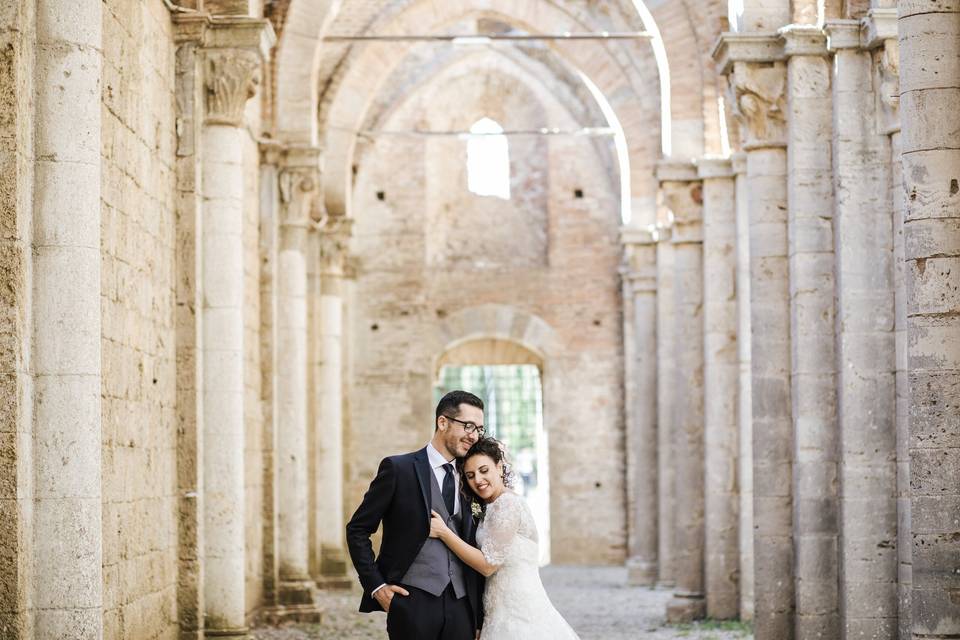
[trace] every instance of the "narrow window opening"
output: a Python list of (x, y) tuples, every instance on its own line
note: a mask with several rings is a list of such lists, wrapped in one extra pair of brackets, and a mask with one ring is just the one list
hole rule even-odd
[(502, 127), (494, 120), (484, 117), (470, 127), (470, 136), (467, 143), (467, 160), (468, 190), (476, 195), (498, 197), (506, 200), (510, 199), (510, 164), (508, 143)]

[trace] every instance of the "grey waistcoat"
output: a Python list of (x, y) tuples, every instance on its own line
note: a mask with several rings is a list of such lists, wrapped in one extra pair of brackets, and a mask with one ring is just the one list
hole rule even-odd
[[(448, 584), (452, 584), (457, 599), (466, 596), (466, 589), (463, 564), (448, 548), (443, 542), (435, 538), (428, 538), (400, 582), (404, 584), (416, 587), (437, 596), (441, 595)], [(431, 508), (443, 517), (448, 527), (459, 535), (461, 529), (463, 500), (461, 500), (461, 514), (450, 516), (442, 498), (442, 493), (433, 470), (431, 468), (429, 475), (431, 479), (430, 493), (431, 497)]]

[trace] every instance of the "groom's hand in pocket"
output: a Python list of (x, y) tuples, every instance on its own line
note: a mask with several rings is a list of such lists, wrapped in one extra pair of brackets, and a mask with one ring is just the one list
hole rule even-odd
[(397, 594), (404, 596), (409, 596), (409, 592), (402, 587), (388, 584), (376, 591), (373, 595), (385, 612), (389, 612), (392, 600)]

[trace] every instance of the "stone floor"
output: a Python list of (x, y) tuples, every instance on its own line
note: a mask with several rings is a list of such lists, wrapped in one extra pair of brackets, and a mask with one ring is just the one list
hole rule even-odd
[[(753, 638), (752, 634), (743, 624), (706, 622), (696, 625), (666, 626), (663, 617), (664, 606), (670, 595), (667, 591), (625, 586), (626, 570), (616, 567), (564, 567), (550, 566), (542, 570), (544, 582), (554, 604), (578, 633), (582, 640), (661, 640), (679, 638), (694, 640), (728, 640)], [(324, 593), (322, 604), (326, 611), (324, 624), (295, 626), (280, 628), (257, 628), (252, 635), (257, 640), (386, 640), (384, 614), (360, 614), (355, 612), (360, 592), (346, 593)]]

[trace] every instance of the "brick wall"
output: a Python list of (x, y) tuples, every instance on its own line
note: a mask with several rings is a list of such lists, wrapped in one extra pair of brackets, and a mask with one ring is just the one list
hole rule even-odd
[[(355, 509), (382, 456), (423, 447), (433, 432), (432, 385), (435, 335), (443, 329), (443, 318), (474, 306), (499, 303), (542, 318), (556, 331), (558, 347), (545, 361), (545, 419), (550, 442), (552, 554), (555, 562), (616, 563), (624, 561), (625, 531), (622, 377), (622, 326), (617, 268), (620, 260), (617, 181), (604, 170), (605, 143), (571, 137), (514, 139), (511, 201), (482, 198), (466, 191), (464, 141), (380, 136), (361, 153), (354, 191), (355, 248), (361, 262), (350, 323), (352, 359), (350, 425), (347, 440), (346, 512)], [(521, 72), (508, 80), (476, 70), (461, 82), (451, 73), (430, 82), (382, 124), (386, 130), (459, 128), (487, 115), (498, 118), (507, 130), (546, 126), (573, 127), (576, 123), (552, 95), (549, 78), (524, 85)], [(428, 241), (462, 249), (460, 260), (431, 265), (426, 260)], [(545, 241), (499, 245), (488, 238), (531, 235), (531, 220)], [(492, 208), (516, 213), (495, 218), (508, 228), (493, 230)], [(437, 238), (437, 218), (445, 216), (446, 238)], [(511, 228), (523, 213), (531, 218)]]

